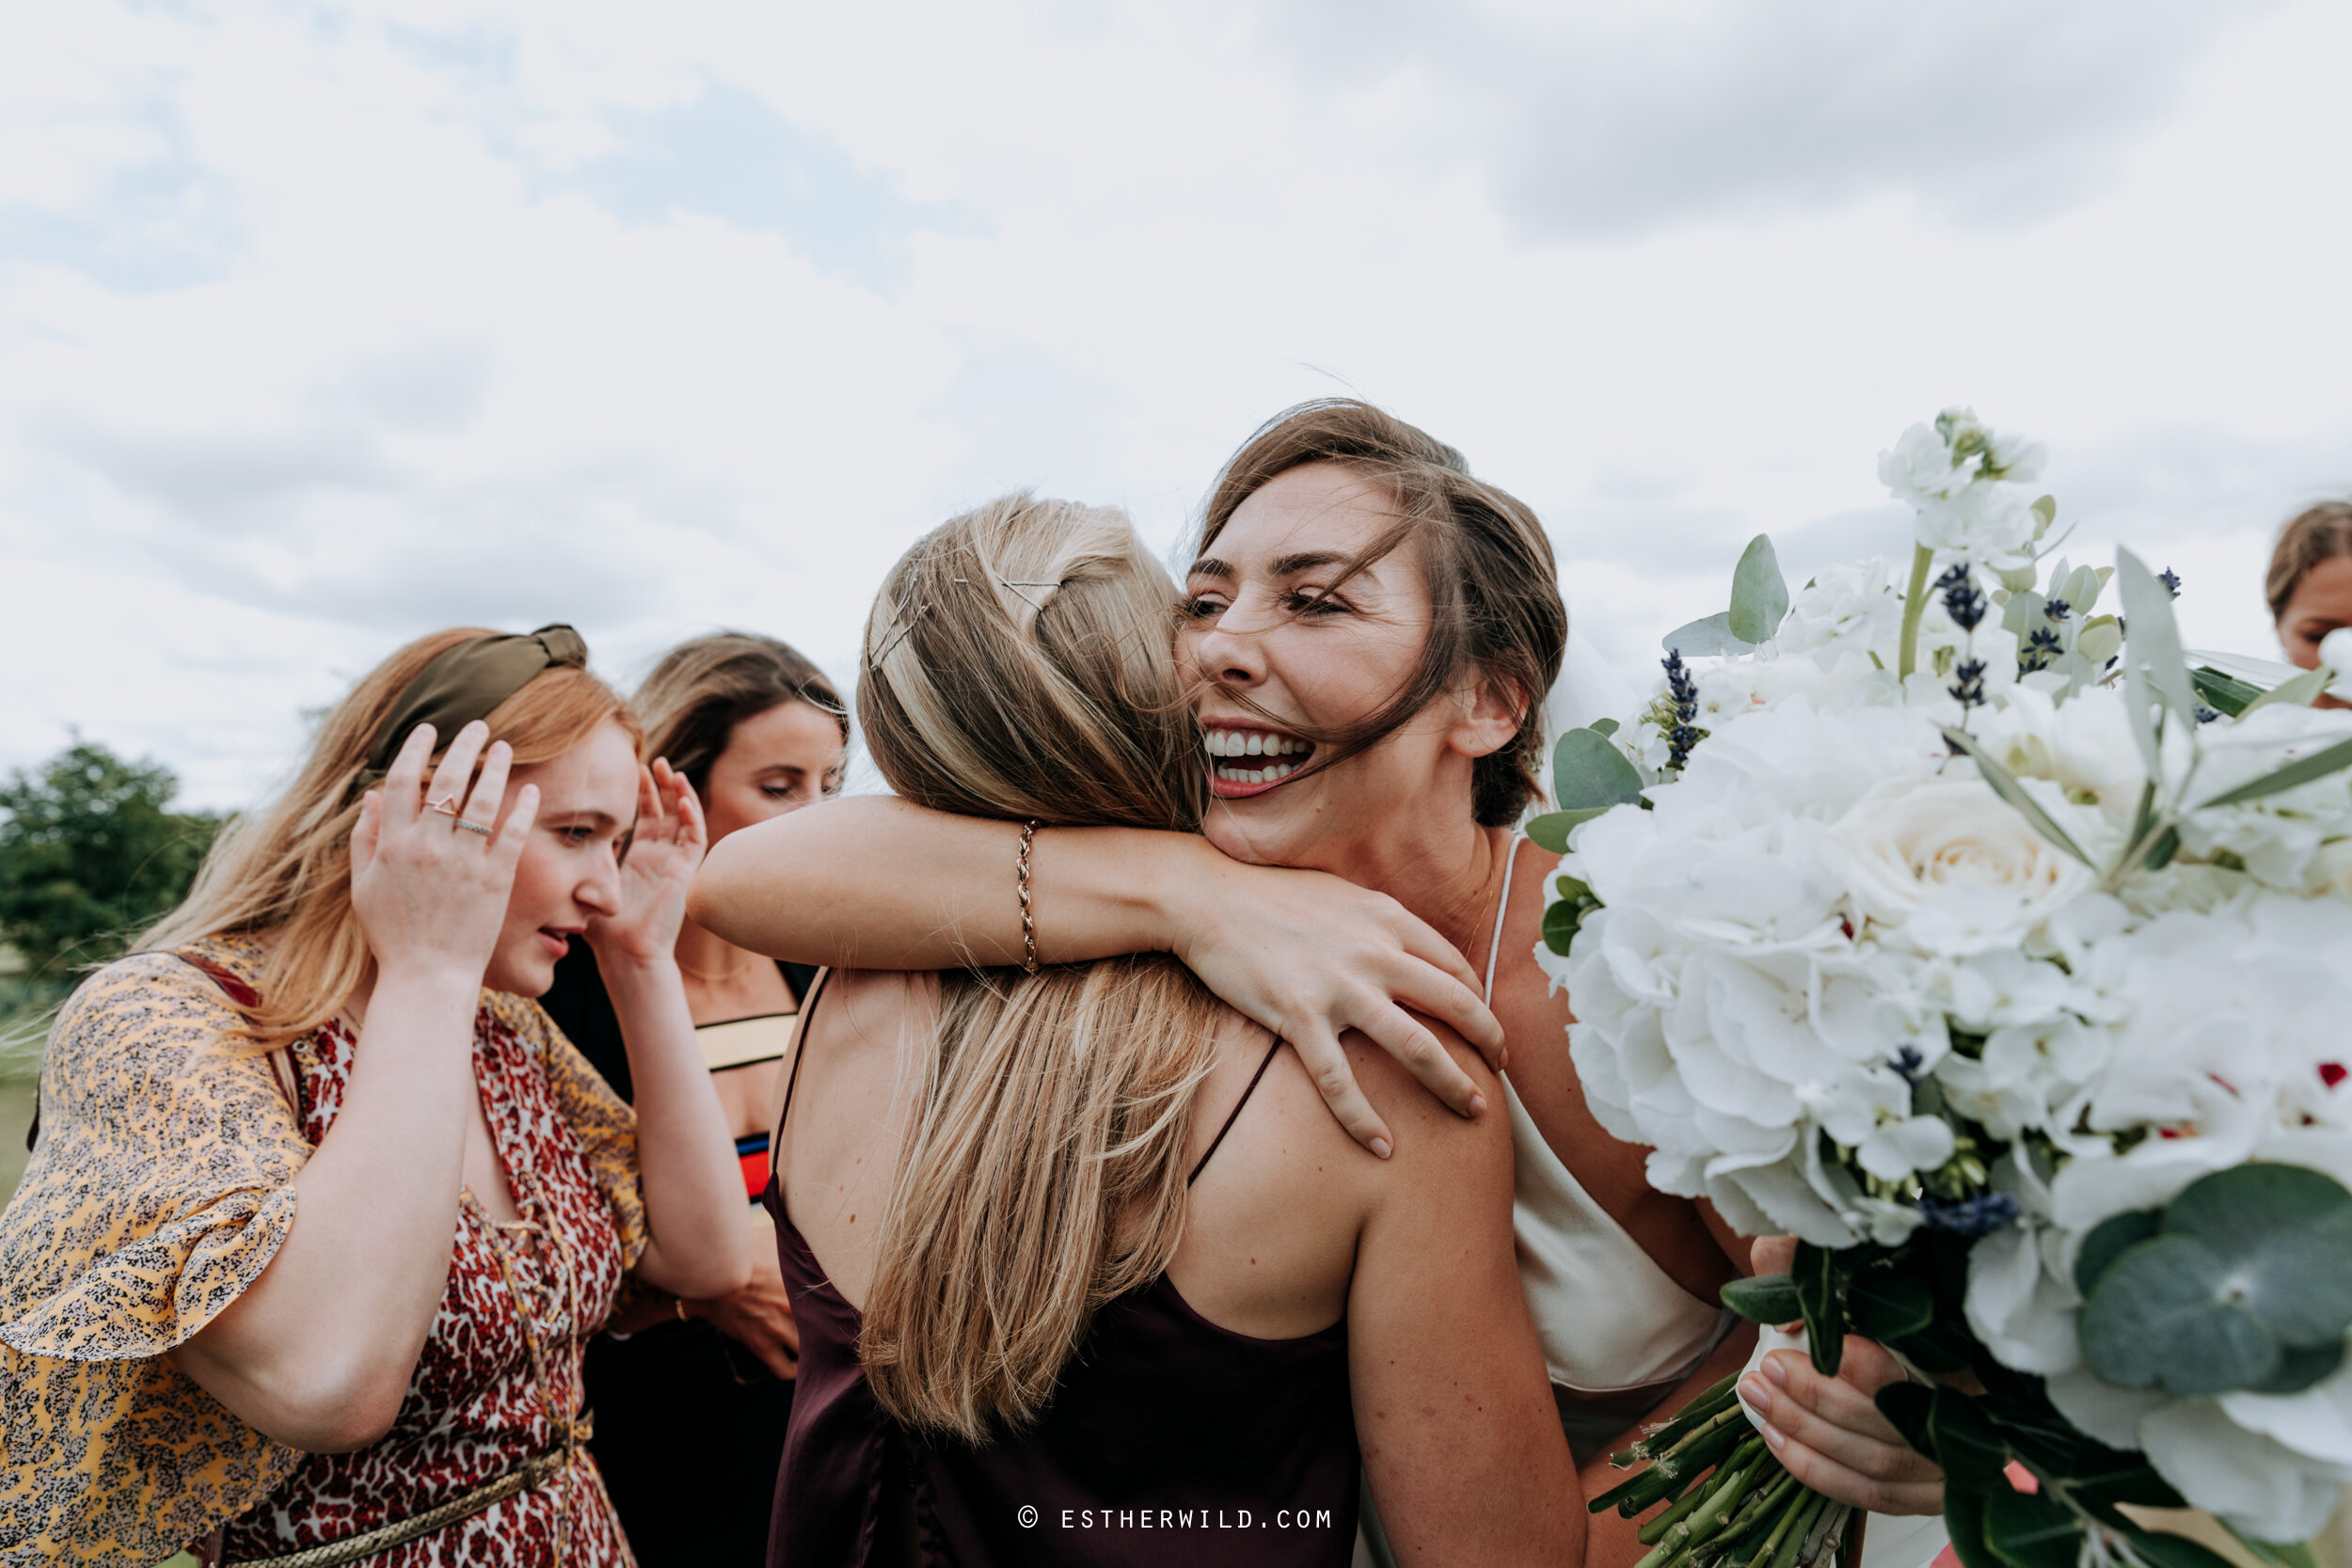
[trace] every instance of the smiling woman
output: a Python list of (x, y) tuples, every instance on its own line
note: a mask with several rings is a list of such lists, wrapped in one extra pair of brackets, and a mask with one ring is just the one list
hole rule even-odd
[[(610, 1311), (626, 1273), (683, 1294), (720, 1295), (743, 1281), (751, 1242), (718, 1107), (695, 1049), (671, 946), (705, 834), (691, 791), (664, 767), (640, 768), (630, 710), (585, 668), (585, 649), (567, 626), (520, 638), (462, 629), (421, 639), (386, 659), (332, 714), (286, 797), (225, 833), (187, 900), (129, 957), (91, 975), (62, 1010), (43, 1062), (41, 1139), (0, 1231), (0, 1407), (7, 1409), (0, 1560), (155, 1560), (194, 1540), (213, 1561), (405, 1564), (627, 1560), (593, 1460), (579, 1380), (580, 1346)], [(574, 937), (598, 948), (636, 1071), (637, 1114), (614, 1098), (534, 1003)]]

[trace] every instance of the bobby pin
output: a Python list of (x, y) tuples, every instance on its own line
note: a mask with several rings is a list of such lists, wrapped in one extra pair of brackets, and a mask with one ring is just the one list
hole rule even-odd
[(927, 602), (916, 607), (914, 612), (907, 618), (903, 626), (889, 639), (887, 642), (869, 658), (869, 668), (878, 669), (900, 642), (911, 633), (915, 624), (930, 608)]

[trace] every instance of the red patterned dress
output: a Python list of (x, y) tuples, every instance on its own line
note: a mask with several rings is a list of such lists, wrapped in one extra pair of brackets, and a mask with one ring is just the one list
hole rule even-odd
[(474, 1069), (489, 1130), (523, 1221), (501, 1227), (468, 1194), (457, 1223), (449, 1284), (392, 1429), (372, 1447), (351, 1454), (299, 1453), (246, 1425), (179, 1371), (167, 1354), (210, 1322), (264, 1270), (294, 1221), (297, 1173), (342, 1107), (357, 1042), (335, 1022), (290, 1045), (294, 1095), (271, 1063), (238, 1045), (230, 990), (251, 984), (262, 954), (251, 942), (213, 939), (176, 955), (143, 954), (105, 966), (67, 1004), (43, 1061), (41, 1137), (24, 1184), (0, 1223), (0, 1568), (60, 1560), (151, 1564), (194, 1541), (233, 1563), (275, 1559), (414, 1519), (532, 1464), (533, 1482), (469, 1517), (355, 1560), (378, 1568), (632, 1564), (585, 1439), (580, 1358), (646, 1244), (632, 1114), (532, 1001), (484, 990), (475, 1022)]
[[(633, 1561), (585, 1442), (580, 1350), (610, 1313), (627, 1268), (643, 1249), (641, 1217), (628, 1248), (581, 1139), (559, 1102), (550, 1069), (592, 1074), (532, 1004), (487, 993), (475, 1021), (474, 1059), (484, 1113), (523, 1221), (502, 1226), (492, 1221), (469, 1191), (464, 1196), (447, 1289), (391, 1431), (369, 1448), (353, 1453), (307, 1455), (270, 1498), (228, 1528), (223, 1544), (226, 1563), (280, 1556), (410, 1518), (576, 1440), (573, 1458), (543, 1486), (519, 1491), (469, 1518), (363, 1560), (372, 1568), (437, 1568), (441, 1565), (628, 1564)], [(332, 1125), (348, 1082), (356, 1039), (337, 1022), (295, 1045), (303, 1137), (315, 1146)]]

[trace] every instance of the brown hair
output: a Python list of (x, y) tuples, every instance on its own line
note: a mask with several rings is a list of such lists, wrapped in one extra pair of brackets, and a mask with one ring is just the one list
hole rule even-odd
[(2290, 520), (2280, 531), (2265, 580), (2265, 594), (2275, 621), (2280, 620), (2305, 575), (2322, 562), (2337, 556), (2352, 556), (2352, 501), (2330, 501), (2314, 505)]
[[(1214, 1062), (1218, 1005), (1174, 958), (1147, 955), (1040, 971), (946, 974), (914, 1124), (897, 1169), (861, 1324), (860, 1355), (878, 1403), (901, 1423), (978, 1439), (1038, 1418), (1099, 1306), (1163, 1274), (1181, 1239), (1194, 1091)], [(867, 624), (858, 712), (875, 763), (898, 795), (936, 811), (1057, 823), (1197, 830), (1206, 794), (1206, 761), (1169, 649), (1174, 586), (1119, 512), (1015, 495), (952, 520), (918, 542), (892, 569)]]
[(1533, 511), (1510, 494), (1474, 478), (1460, 451), (1377, 407), (1355, 399), (1332, 398), (1302, 403), (1272, 418), (1248, 438), (1217, 476), (1203, 515), (1198, 553), (1204, 555), (1243, 502), (1285, 471), (1319, 462), (1336, 463), (1364, 475), (1387, 492), (1399, 520), (1346, 569), (1357, 572), (1410, 540), (1416, 545), (1432, 596), (1433, 621), (1418, 671), (1377, 714), (1344, 732), (1307, 736), (1337, 749), (1311, 760), (1310, 768), (1330, 767), (1376, 744), (1474, 673), (1515, 692), (1524, 710), (1512, 741), (1473, 766), (1473, 812), (1481, 826), (1509, 826), (1538, 798), (1543, 699), (1559, 673), (1569, 628), (1549, 539)]
[[(256, 1050), (272, 1050), (317, 1028), (353, 995), (370, 958), (351, 901), (350, 839), (365, 791), (381, 782), (367, 765), (376, 735), (410, 684), (435, 657), (466, 641), (493, 634), (478, 628), (455, 628), (417, 639), (388, 657), (326, 715), (308, 758), (284, 795), (268, 806), (234, 818), (210, 850), (185, 900), (140, 939), (141, 949), (167, 949), (213, 935), (268, 933), (272, 937), (259, 981), (260, 1004), (247, 1014), (249, 1041)], [(517, 768), (548, 762), (573, 749), (606, 722), (618, 724), (636, 741), (641, 731), (627, 703), (584, 669), (558, 666), (543, 671), (486, 716), (491, 737), (508, 742)], [(437, 736), (437, 755), (453, 736)]]
[(644, 756), (662, 757), (700, 793), (707, 793), (710, 768), (725, 751), (737, 724), (789, 702), (804, 702), (834, 718), (846, 745), (850, 737), (849, 712), (834, 687), (815, 663), (780, 639), (727, 630), (682, 642), (664, 655), (638, 689), (634, 702), (645, 730)]

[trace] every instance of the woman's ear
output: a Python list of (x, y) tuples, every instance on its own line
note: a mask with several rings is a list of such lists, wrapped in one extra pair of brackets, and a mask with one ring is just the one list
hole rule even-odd
[(1469, 700), (1447, 734), (1448, 744), (1459, 753), (1476, 759), (1502, 751), (1516, 737), (1528, 711), (1531, 698), (1518, 683), (1483, 673), (1473, 678)]

